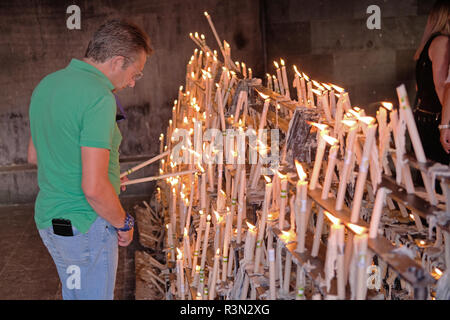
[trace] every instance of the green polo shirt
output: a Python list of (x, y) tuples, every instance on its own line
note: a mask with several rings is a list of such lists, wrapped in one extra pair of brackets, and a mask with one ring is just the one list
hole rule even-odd
[(112, 91), (114, 87), (107, 77), (99, 70), (92, 65), (73, 58), (66, 68), (53, 73), (45, 77), (38, 85), (33, 92), (31, 100), (29, 114), (32, 140), (37, 152), (38, 178), (39, 191), (35, 205), (35, 220), (38, 229), (43, 229), (51, 226), (54, 218), (70, 219), (73, 225), (82, 233), (87, 232), (98, 215), (88, 203), (81, 187), (82, 175), (81, 146), (109, 149), (110, 153), (108, 176), (118, 195), (120, 191), (119, 147), (122, 137), (115, 121), (116, 113), (116, 102)]

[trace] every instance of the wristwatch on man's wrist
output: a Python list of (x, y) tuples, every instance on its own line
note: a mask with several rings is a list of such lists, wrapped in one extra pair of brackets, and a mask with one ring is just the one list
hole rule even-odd
[(130, 214), (126, 213), (126, 216), (124, 222), (124, 226), (121, 228), (116, 228), (116, 230), (125, 232), (131, 230), (134, 226), (134, 219)]
[(450, 124), (442, 124), (438, 126), (439, 130), (446, 129), (450, 128)]

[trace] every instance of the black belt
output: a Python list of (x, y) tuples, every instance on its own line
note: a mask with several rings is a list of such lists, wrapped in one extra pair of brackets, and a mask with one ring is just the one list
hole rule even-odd
[(424, 120), (428, 121), (432, 120), (434, 121), (438, 121), (441, 115), (441, 114), (439, 111), (438, 113), (432, 112), (416, 107), (415, 111), (417, 118), (417, 120)]

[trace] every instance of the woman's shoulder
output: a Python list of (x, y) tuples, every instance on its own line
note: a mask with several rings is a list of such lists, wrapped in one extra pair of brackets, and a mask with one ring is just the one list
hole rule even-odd
[(432, 41), (429, 48), (429, 52), (430, 58), (435, 52), (435, 54), (442, 53), (447, 52), (445, 51), (449, 50), (448, 46), (450, 42), (449, 36), (445, 35), (440, 35), (435, 38)]

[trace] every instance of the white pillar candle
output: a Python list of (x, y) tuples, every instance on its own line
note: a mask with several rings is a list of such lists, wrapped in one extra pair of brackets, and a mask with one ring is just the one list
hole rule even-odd
[(216, 252), (214, 259), (214, 262), (212, 276), (211, 284), (209, 292), (209, 300), (214, 300), (215, 298), (215, 294), (216, 284), (218, 276), (219, 261), (220, 259), (219, 249), (217, 249)]
[(345, 158), (344, 161), (342, 172), (339, 183), (338, 190), (335, 207), (336, 210), (341, 210), (343, 206), (344, 198), (350, 173), (351, 174), (354, 155), (354, 147), (356, 139), (356, 135), (359, 128), (354, 124), (350, 129), (347, 137)]
[(177, 258), (177, 279), (178, 289), (178, 293), (180, 300), (185, 300), (184, 276), (184, 272), (183, 259), (181, 251), (177, 248), (178, 253)]
[(246, 216), (245, 207), (245, 201), (246, 201), (245, 197), (246, 175), (245, 163), (244, 165), (240, 165), (240, 169), (241, 168), (239, 172), (240, 176), (239, 192), (238, 201), (238, 209), (237, 230), (237, 241), (236, 239), (238, 246), (241, 242), (242, 232), (242, 224), (244, 216)]
[(228, 252), (230, 240), (232, 224), (232, 216), (230, 211), (227, 207), (226, 216), (226, 220), (223, 249), (223, 260), (222, 277), (222, 281), (226, 281), (227, 272), (228, 260), (229, 259)]
[(337, 144), (333, 144), (329, 151), (328, 162), (325, 178), (322, 191), (321, 198), (323, 199), (327, 199), (331, 185), (332, 179), (337, 158), (337, 153), (339, 148)]
[[(279, 216), (279, 229), (282, 230), (284, 229), (285, 213), (287, 198), (288, 191), (287, 188), (287, 177), (283, 175), (282, 174), (281, 181), (280, 199)], [(293, 213), (291, 213), (292, 217)]]
[(353, 248), (354, 260), (353, 260), (356, 265), (354, 266), (356, 274), (355, 276), (356, 284), (356, 300), (364, 300), (366, 296), (367, 286), (367, 271), (366, 260), (368, 235), (363, 231), (356, 234), (353, 239)]
[(207, 220), (205, 232), (203, 240), (203, 244), (201, 260), (200, 267), (200, 280), (199, 291), (202, 292), (205, 281), (205, 269), (206, 257), (208, 245), (210, 227), (211, 221), (210, 223), (211, 217), (212, 216), (208, 215)]
[(358, 221), (364, 189), (365, 184), (367, 176), (370, 154), (373, 145), (375, 141), (375, 136), (377, 125), (375, 124), (369, 124), (366, 134), (366, 139), (363, 150), (363, 153), (356, 183), (351, 215), (351, 222), (355, 223)]
[(259, 272), (260, 268), (259, 263), (260, 265), (262, 250), (262, 244), (264, 237), (266, 226), (266, 221), (269, 209), (268, 207), (271, 199), (272, 187), (272, 182), (267, 182), (265, 188), (265, 196), (263, 206), (263, 211), (260, 220), (258, 231), (258, 236), (256, 244), (254, 271), (255, 273)]
[(346, 285), (345, 278), (345, 262), (344, 247), (345, 233), (345, 229), (344, 225), (340, 224), (335, 224), (332, 226), (336, 229), (337, 251), (337, 276), (338, 298), (344, 301), (345, 297), (345, 289)]
[(319, 139), (316, 153), (315, 160), (310, 182), (309, 187), (310, 190), (314, 190), (316, 187), (320, 171), (322, 165), (322, 161), (325, 150), (326, 144), (324, 137), (323, 138), (324, 133), (321, 132), (319, 135)]
[(303, 102), (301, 92), (300, 77), (297, 69), (295, 65), (294, 66), (295, 75), (293, 83), (293, 87), (296, 88), (297, 97), (297, 101), (300, 105)]
[(269, 280), (270, 278), (269, 284), (270, 300), (274, 300), (276, 299), (276, 295), (275, 276), (275, 253), (273, 248), (269, 248), (268, 250), (269, 262)]
[(195, 275), (195, 266), (197, 266), (197, 264), (199, 253), (201, 241), (201, 235), (204, 227), (205, 221), (205, 215), (202, 210), (199, 211), (200, 219), (200, 223), (198, 228), (197, 229), (197, 233), (195, 246), (194, 253), (193, 262), (192, 267), (193, 265), (192, 272), (192, 277), (196, 276)]
[(256, 239), (256, 227), (247, 222), (248, 227), (245, 241), (244, 252), (244, 261), (246, 262), (250, 262), (253, 258), (254, 254), (254, 250)]
[(285, 64), (283, 59), (281, 59), (281, 63), (282, 67), (281, 68), (283, 80), (284, 94), (286, 97), (286, 98), (290, 99), (289, 84), (288, 82), (286, 69)]
[(375, 203), (373, 208), (371, 220), (370, 225), (369, 237), (370, 239), (374, 239), (377, 237), (379, 224), (381, 217), (383, 209), (385, 196), (386, 194), (386, 189), (382, 187), (380, 187), (377, 192)]
[(296, 186), (296, 206), (299, 217), (298, 221), (297, 244), (297, 250), (299, 253), (303, 253), (305, 249), (305, 238), (307, 226), (306, 227), (307, 199), (307, 192), (308, 184), (306, 180), (306, 174), (303, 169), (301, 165), (297, 160), (295, 163), (299, 179)]
[(308, 106), (307, 98), (306, 89), (305, 79), (304, 76), (300, 78), (300, 84), (302, 96), (302, 105), (304, 106)]
[(283, 79), (282, 76), (281, 71), (277, 62), (275, 61), (274, 60), (274, 64), (276, 68), (277, 77), (278, 81), (279, 89), (280, 87), (280, 93), (281, 95), (285, 95), (285, 91), (283, 83)]

